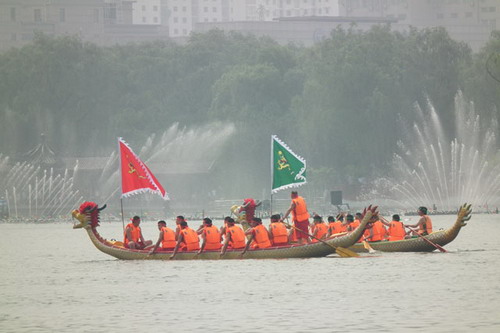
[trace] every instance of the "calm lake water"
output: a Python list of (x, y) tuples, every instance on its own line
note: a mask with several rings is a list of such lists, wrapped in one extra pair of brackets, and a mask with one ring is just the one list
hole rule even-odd
[[(0, 332), (301, 332), (388, 332), (426, 331), (435, 332), (500, 332), (500, 215), (474, 215), (456, 240), (445, 247), (450, 253), (383, 253), (355, 258), (332, 257), (309, 259), (214, 261), (120, 261), (98, 251), (91, 243), (83, 230), (72, 230), (70, 222), (42, 224), (0, 224), (2, 239), (0, 243)], [(103, 223), (99, 230), (105, 238), (121, 238), (122, 223)], [(143, 222), (141, 226), (147, 239), (157, 239), (157, 230), (153, 222)], [(433, 217), (435, 228), (446, 228), (454, 222), (455, 216)]]

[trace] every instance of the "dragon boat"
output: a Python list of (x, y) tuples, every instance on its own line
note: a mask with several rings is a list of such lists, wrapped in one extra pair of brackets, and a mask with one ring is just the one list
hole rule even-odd
[(398, 241), (390, 241), (368, 242), (369, 246), (366, 246), (361, 243), (357, 243), (348, 249), (358, 252), (370, 252), (370, 247), (374, 250), (384, 252), (431, 252), (437, 249), (432, 243), (443, 246), (453, 241), (457, 236), (462, 228), (468, 223), (465, 222), (471, 219), (471, 205), (464, 204), (459, 208), (456, 221), (451, 227), (445, 230), (440, 230), (425, 236), (415, 238), (411, 238)]
[[(363, 218), (359, 227), (351, 233), (320, 242), (301, 245), (297, 244), (273, 247), (262, 249), (250, 249), (242, 256), (242, 249), (236, 249), (234, 250), (228, 249), (224, 256), (220, 257), (220, 250), (205, 251), (197, 256), (197, 251), (178, 252), (175, 257), (175, 260), (207, 260), (230, 259), (258, 259), (323, 257), (335, 252), (337, 248), (347, 248), (354, 244), (361, 236), (365, 227), (377, 213), (375, 208), (368, 207), (363, 214)], [(84, 228), (87, 232), (90, 239), (96, 248), (104, 253), (119, 259), (128, 260), (168, 260), (174, 251), (159, 251), (152, 255), (149, 255), (149, 250), (140, 250), (125, 248), (121, 242), (108, 241), (99, 235), (97, 228), (99, 225), (99, 212), (106, 207), (99, 207), (95, 202), (86, 202), (72, 212), (72, 216), (81, 223), (73, 225), (73, 229)]]

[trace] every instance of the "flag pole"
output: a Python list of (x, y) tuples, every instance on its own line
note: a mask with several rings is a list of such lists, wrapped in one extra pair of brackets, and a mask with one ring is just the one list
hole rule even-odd
[(123, 198), (120, 198), (121, 208), (122, 223), (123, 231), (125, 231), (124, 218), (123, 202)]
[(120, 179), (122, 181), (120, 181), (122, 192), (122, 193), (120, 196), (121, 213), (122, 221), (122, 227), (124, 232), (125, 230), (124, 219), (123, 200), (123, 180), (122, 176), (121, 155), (120, 142), (120, 138), (118, 138), (118, 143), (119, 161)]
[(270, 216), (274, 215), (273, 214), (273, 187), (274, 169), (274, 154), (273, 150), (274, 146), (274, 141), (273, 137), (274, 137), (272, 134), (271, 141), (271, 186), (270, 205)]

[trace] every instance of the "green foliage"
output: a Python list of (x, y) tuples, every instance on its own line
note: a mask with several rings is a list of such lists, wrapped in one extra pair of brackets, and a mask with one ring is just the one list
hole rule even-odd
[[(162, 41), (103, 48), (74, 37), (54, 38), (40, 34), (27, 46), (0, 54), (0, 153), (11, 155), (27, 151), (38, 142), (40, 133), (46, 132), (51, 145), (64, 156), (107, 154), (116, 147), (116, 136), (125, 136), (129, 142), (142, 142), (153, 132), (162, 132), (175, 122), (188, 126), (219, 120), (235, 122), (238, 134), (230, 142), (227, 152), (215, 167), (220, 183), (226, 183), (225, 192), (239, 194), (243, 189), (223, 181), (246, 175), (243, 185), (247, 194), (258, 194), (269, 185), (269, 155), (270, 135), (276, 134), (307, 160), (313, 183), (326, 188), (383, 173), (401, 135), (399, 119), (414, 121), (413, 103), (431, 100), (445, 125), (445, 130), (452, 134), (453, 98), (460, 88), (469, 99), (473, 99), (486, 120), (496, 115), (500, 104), (500, 85), (486, 71), (486, 64), (491, 54), (500, 54), (500, 33), (493, 34), (490, 43), (475, 56), (466, 45), (453, 41), (443, 29), (412, 30), (404, 34), (394, 32), (386, 25), (366, 31), (335, 29), (328, 39), (309, 48), (279, 45), (272, 40), (213, 30), (205, 34), (193, 34), (185, 46)], [(500, 68), (492, 67), (492, 71), (500, 74)]]

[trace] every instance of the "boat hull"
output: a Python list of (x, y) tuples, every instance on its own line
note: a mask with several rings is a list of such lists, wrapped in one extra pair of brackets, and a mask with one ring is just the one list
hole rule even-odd
[[(373, 250), (384, 252), (432, 252), (437, 248), (422, 238), (417, 236), (418, 237), (397, 241), (390, 241), (368, 242), (368, 243)], [(441, 246), (448, 244), (456, 238), (462, 228), (471, 217), (471, 212), (470, 205), (465, 204), (459, 209), (457, 218), (453, 226), (448, 229), (434, 232), (424, 237), (431, 242)], [(362, 243), (357, 243), (352, 246), (349, 249), (359, 253), (369, 252)]]
[[(228, 250), (221, 258), (220, 251), (205, 251), (197, 256), (197, 251), (185, 252), (178, 252), (173, 260), (209, 260), (232, 259), (274, 259), (324, 257), (335, 252), (335, 247), (342, 247), (346, 248), (354, 244), (361, 235), (362, 232), (360, 228), (359, 230), (347, 235), (331, 239), (326, 241), (329, 245), (320, 242), (303, 245), (292, 245), (280, 247), (272, 247), (264, 249), (250, 249), (242, 256), (242, 250)], [(127, 260), (169, 260), (173, 252), (171, 251), (160, 251), (152, 255), (150, 255), (148, 250), (133, 250), (113, 245), (112, 243), (102, 239), (94, 228), (86, 227), (88, 234), (93, 244), (101, 251), (118, 259)]]

